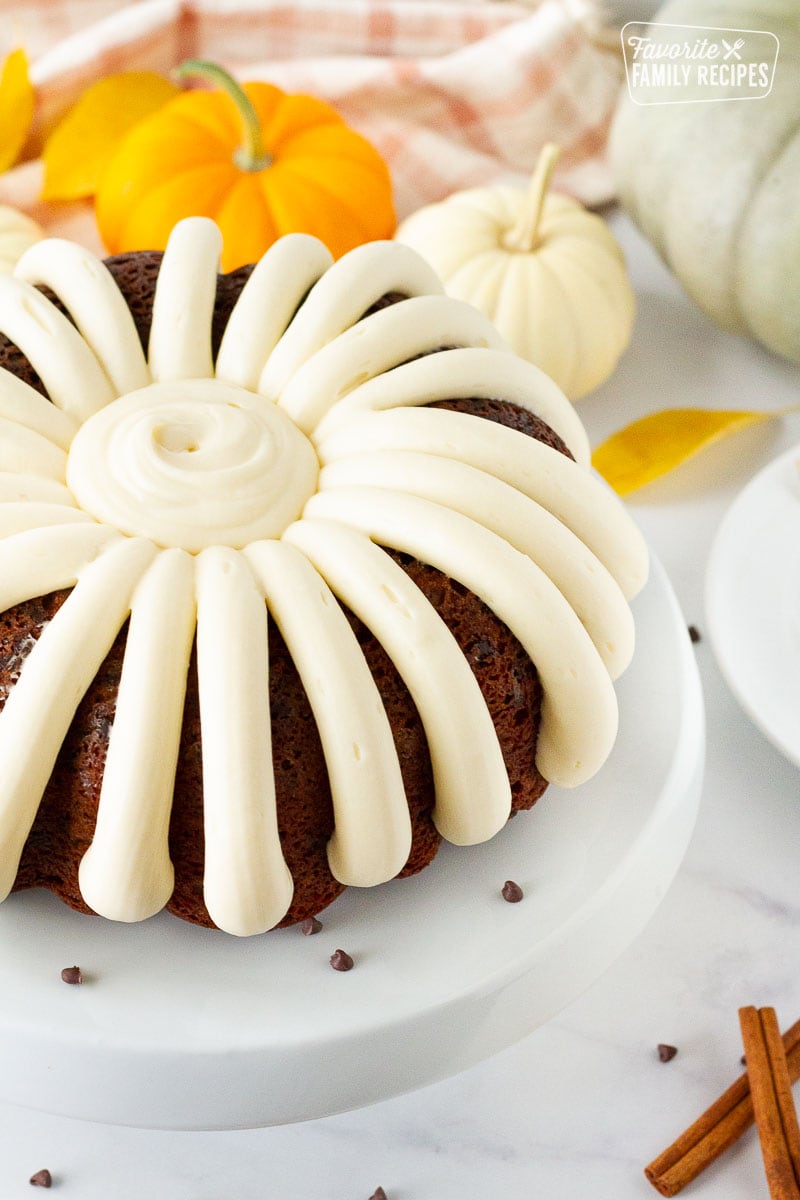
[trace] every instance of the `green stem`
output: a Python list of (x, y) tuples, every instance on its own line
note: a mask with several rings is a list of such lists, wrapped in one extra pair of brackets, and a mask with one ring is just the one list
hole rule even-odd
[(505, 248), (513, 251), (530, 252), (536, 249), (539, 237), (539, 226), (547, 194), (556, 162), (560, 153), (560, 148), (552, 143), (547, 143), (541, 150), (529, 187), (525, 205), (520, 218), (516, 224), (503, 238)]
[(235, 151), (234, 162), (242, 170), (252, 172), (260, 171), (271, 165), (273, 158), (264, 148), (260, 121), (251, 100), (238, 82), (222, 66), (206, 60), (187, 60), (174, 71), (175, 78), (197, 77), (221, 89), (235, 104), (243, 125), (243, 144)]

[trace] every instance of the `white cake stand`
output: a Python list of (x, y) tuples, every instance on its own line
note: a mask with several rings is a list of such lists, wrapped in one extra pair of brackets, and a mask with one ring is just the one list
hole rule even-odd
[[(365, 892), (349, 890), (322, 915), (324, 929), (310, 938), (293, 929), (244, 940), (192, 927), (164, 914), (138, 926), (122, 926), (75, 914), (46, 892), (14, 895), (0, 909), (0, 1098), (22, 1106), (91, 1120), (156, 1128), (234, 1128), (305, 1120), (371, 1103), (456, 1073), (525, 1036), (589, 985), (643, 929), (678, 869), (693, 827), (701, 785), (705, 733), (701, 689), (684, 621), (662, 569), (655, 561), (650, 582), (635, 604), (639, 645), (633, 665), (620, 682), (621, 732), (612, 757), (597, 778), (574, 792), (550, 790), (531, 813), (520, 814), (492, 843), (469, 849), (443, 848), (434, 864), (419, 876)], [(327, 960), (337, 947), (353, 955), (356, 967), (347, 974), (334, 971)], [(506, 878), (525, 889), (523, 902), (509, 905), (499, 895)], [(81, 987), (63, 984), (60, 968), (79, 963), (86, 979)]]

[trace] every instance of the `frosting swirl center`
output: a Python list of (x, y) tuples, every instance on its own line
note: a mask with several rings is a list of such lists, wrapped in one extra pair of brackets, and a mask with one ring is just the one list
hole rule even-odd
[(163, 547), (179, 547), (194, 553), (214, 544), (242, 548), (254, 540), (279, 537), (300, 513), (317, 486), (319, 465), (313, 446), (282, 409), (260, 395), (216, 379), (186, 379), (156, 383), (122, 396), (92, 415), (76, 432), (67, 459), (67, 483), (80, 507), (100, 521), (132, 536), (144, 536)]

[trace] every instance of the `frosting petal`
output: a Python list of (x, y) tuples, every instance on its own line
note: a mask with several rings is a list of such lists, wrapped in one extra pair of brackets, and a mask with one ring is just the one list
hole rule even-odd
[(455, 459), (495, 476), (547, 508), (593, 551), (620, 585), (627, 599), (636, 594), (647, 579), (648, 555), (644, 539), (618, 498), (595, 476), (550, 447), (516, 431), (469, 414), (433, 409), (400, 408), (389, 411), (364, 414), (319, 440), (316, 451), (323, 466), (341, 458), (384, 450), (408, 450)]
[(0, 276), (0, 329), (26, 356), (42, 380), (53, 403), (81, 422), (115, 397), (113, 387), (91, 350), (74, 326), (43, 295), (27, 282), (11, 276)]
[(297, 370), (278, 398), (280, 405), (304, 432), (311, 434), (327, 411), (358, 385), (417, 355), (426, 353), (448, 345), (470, 345), (502, 349), (504, 343), (490, 322), (469, 305), (438, 295), (426, 295), (412, 298), (376, 312), (345, 331), (318, 351)]
[(78, 509), (61, 504), (41, 503), (26, 501), (0, 503), (0, 539), (23, 531), (52, 526), (60, 526), (71, 523), (83, 523), (92, 522), (92, 516)]
[(68, 488), (56, 480), (17, 471), (0, 471), (0, 503), (26, 501), (60, 504), (70, 507), (76, 506), (74, 499)]
[(204, 900), (216, 926), (240, 937), (265, 931), (281, 920), (291, 901), (293, 885), (281, 851), (277, 823), (269, 709), (267, 615), (263, 595), (244, 556), (226, 546), (206, 548), (197, 559), (197, 650), (202, 744), (205, 844)]
[(47, 477), (59, 482), (65, 481), (67, 456), (61, 448), (46, 437), (30, 428), (0, 416), (0, 470), (10, 469)]
[(92, 522), (82, 522), (27, 530), (0, 540), (0, 613), (23, 601), (75, 584), (83, 570), (107, 548), (123, 540), (117, 530)]
[(332, 264), (332, 255), (318, 239), (300, 233), (288, 235), (273, 244), (256, 266), (239, 296), (229, 318), (216, 361), (216, 374), (219, 379), (255, 391), (268, 358), (284, 334), (308, 291)]
[(132, 315), (108, 268), (87, 249), (64, 239), (46, 239), (33, 245), (19, 260), (15, 269), (15, 275), (33, 285), (45, 285), (55, 293), (67, 308), (85, 341), (95, 354), (118, 395), (146, 386), (151, 380)]
[[(182, 550), (172, 549), (157, 556), (134, 590), (122, 671), (104, 769), (94, 838), (79, 867), (79, 884), (84, 899), (94, 911), (107, 918), (129, 922), (145, 919), (162, 909), (172, 895), (175, 874), (169, 857), (168, 836), (188, 668), (195, 626), (194, 561)], [(158, 696), (158, 705), (149, 702), (152, 696)]]
[(313, 355), (357, 322), (372, 305), (387, 293), (395, 292), (408, 296), (443, 294), (443, 287), (437, 276), (421, 257), (402, 248), (403, 253), (397, 254), (398, 243), (377, 241), (357, 247), (334, 263), (313, 287), (297, 316), (267, 360), (259, 381), (258, 391), (277, 399), (295, 372)]
[[(479, 687), (465, 657), (443, 620), (405, 572), (369, 539), (336, 522), (305, 519), (288, 528), (283, 538), (302, 550), (336, 594), (373, 632), (389, 655), (412, 696), (425, 730), (433, 771), (436, 799), (433, 820), (443, 837), (458, 844), (471, 844), (491, 838), (506, 823), (511, 807), (511, 789), (495, 728)], [(459, 697), (456, 705), (443, 704), (443, 692)]]
[(481, 347), (459, 347), (406, 362), (356, 387), (331, 408), (315, 429), (315, 438), (320, 441), (329, 433), (359, 413), (386, 410), (398, 407), (423, 406), (442, 399), (479, 398), (503, 400), (516, 404), (534, 413), (560, 436), (577, 461), (588, 467), (590, 460), (589, 440), (575, 409), (552, 380), (532, 364), (505, 352)]
[(78, 421), (57, 407), (33, 388), (4, 368), (0, 368), (0, 417), (19, 424), (44, 437), (65, 451), (69, 448), (72, 437), (78, 426)]
[(305, 516), (337, 520), (368, 533), (373, 540), (414, 555), (467, 586), (499, 616), (519, 639), (538, 670), (543, 690), (542, 719), (536, 754), (537, 766), (546, 779), (564, 786), (576, 786), (598, 771), (613, 745), (617, 727), (617, 704), (611, 680), (589, 637), (574, 612), (548, 577), (528, 558), (481, 525), (453, 511), (423, 499), (374, 488), (351, 487), (320, 492), (306, 505)]
[(589, 633), (612, 678), (616, 678), (629, 664), (634, 648), (634, 629), (632, 613), (619, 586), (595, 555), (559, 520), (539, 504), (488, 473), (450, 459), (403, 451), (378, 451), (372, 454), (341, 459), (324, 468), (320, 476), (320, 491), (339, 487), (362, 486), (386, 488), (434, 501), (475, 520), (524, 553), (544, 571), (568, 601)]
[(409, 855), (411, 840), (410, 819), (394, 740), (382, 701), (357, 641), (332, 592), (302, 553), (284, 541), (254, 542), (245, 552), (266, 593), (267, 605), (289, 649), (304, 686), (315, 717), (330, 778), (336, 827), (327, 850), (333, 876), (342, 883), (368, 886), (388, 880), (401, 870)]
[(0, 759), (4, 764), (0, 785), (0, 898), (5, 898), (13, 884), (22, 851), (59, 750), (79, 702), (109, 650), (128, 613), (132, 590), (156, 552), (155, 547), (143, 540), (120, 539), (82, 572), (76, 587), (46, 627), (25, 660), (18, 680), (0, 713)]
[(222, 236), (214, 222), (202, 217), (192, 217), (177, 223), (170, 235), (157, 278), (148, 351), (148, 359), (152, 380), (159, 382), (184, 379), (208, 379), (214, 375), (211, 351), (211, 324), (213, 315), (222, 242)]

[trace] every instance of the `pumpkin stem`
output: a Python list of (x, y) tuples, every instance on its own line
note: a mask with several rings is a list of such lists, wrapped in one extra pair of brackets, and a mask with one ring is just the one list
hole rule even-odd
[(556, 162), (560, 153), (560, 148), (552, 143), (547, 143), (541, 151), (529, 187), (525, 204), (520, 219), (504, 236), (503, 243), (505, 248), (512, 251), (531, 252), (537, 247), (539, 236), (539, 227), (546, 197)]
[(234, 163), (242, 170), (250, 172), (260, 171), (271, 165), (273, 158), (264, 148), (261, 127), (258, 115), (247, 93), (228, 71), (217, 64), (206, 60), (187, 60), (174, 70), (174, 75), (179, 79), (195, 76), (214, 86), (218, 87), (232, 99), (242, 120), (244, 137), (243, 144), (234, 152)]

